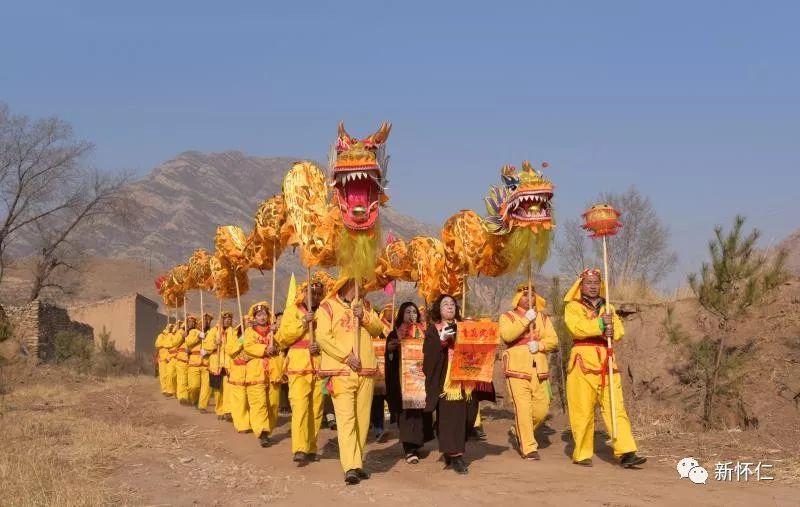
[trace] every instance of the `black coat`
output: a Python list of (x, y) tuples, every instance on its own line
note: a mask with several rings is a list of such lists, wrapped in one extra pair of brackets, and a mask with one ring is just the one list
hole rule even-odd
[[(423, 348), (423, 368), (426, 378), (426, 412), (432, 412), (436, 410), (445, 382), (449, 360), (449, 349), (455, 345), (451, 340), (448, 347), (442, 347), (439, 337), (439, 332), (435, 325), (431, 323), (426, 330)], [(472, 396), (476, 401), (487, 401), (496, 402), (495, 390), (492, 383), (491, 392), (479, 391), (473, 391)]]
[[(392, 352), (386, 351), (385, 358), (385, 373), (386, 395), (386, 401), (388, 404), (390, 412), (396, 414), (402, 411), (402, 394), (400, 378), (400, 350), (399, 349)], [(393, 340), (397, 339), (397, 333), (394, 329), (387, 338), (387, 343)]]

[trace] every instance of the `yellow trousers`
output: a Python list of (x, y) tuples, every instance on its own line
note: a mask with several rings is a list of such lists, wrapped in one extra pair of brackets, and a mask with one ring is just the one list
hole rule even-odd
[(198, 404), (201, 386), (202, 366), (189, 366), (187, 379), (188, 381), (188, 397), (193, 406)]
[(200, 369), (200, 386), (198, 402), (198, 408), (203, 410), (207, 409), (211, 394), (210, 380), (209, 371), (207, 366), (202, 366)]
[[(576, 365), (567, 376), (566, 390), (570, 424), (575, 446), (573, 454), (573, 461), (579, 461), (592, 458), (593, 454), (594, 434), (594, 416), (595, 406), (599, 403), (605, 426), (610, 436), (612, 428), (610, 396), (608, 385), (604, 388), (600, 388), (601, 378), (599, 374), (585, 373)], [(614, 373), (614, 385), (617, 431), (617, 438), (612, 441), (614, 455), (618, 458), (623, 454), (629, 452), (635, 452), (637, 448), (632, 433), (630, 422), (624, 407), (620, 373)]]
[(521, 454), (525, 455), (538, 450), (538, 445), (534, 435), (535, 431), (544, 421), (549, 410), (550, 400), (547, 390), (546, 382), (540, 381), (534, 373), (532, 380), (513, 378), (506, 378), (507, 391), (512, 400), (514, 408), (516, 434), (519, 441)]
[(176, 390), (175, 381), (175, 363), (177, 362), (173, 357), (164, 361), (160, 361), (158, 366), (159, 368), (159, 377), (162, 393), (172, 395), (174, 395)]
[(333, 376), (333, 402), (337, 424), (337, 432), (341, 465), (344, 472), (363, 467), (363, 450), (366, 445), (374, 386), (374, 379), (370, 377), (359, 377), (354, 371), (347, 376)]
[[(247, 401), (247, 388), (243, 386), (231, 384), (229, 382), (225, 396), (225, 401), (233, 419), (234, 428), (239, 432), (243, 432), (251, 429), (249, 408)], [(259, 386), (263, 389), (263, 385)]]
[(265, 431), (270, 433), (271, 429), (269, 423), (267, 409), (267, 387), (263, 384), (257, 384), (245, 386), (240, 386), (229, 384), (231, 412), (234, 421), (234, 425), (237, 431), (245, 431), (251, 429), (256, 437), (260, 437), (261, 433)]
[(321, 389), (321, 381), (312, 374), (304, 375), (289, 375), (289, 398), (291, 406), (291, 429), (292, 453), (302, 452), (307, 453), (316, 453), (318, 436), (322, 421), (323, 403), (323, 397)]
[(226, 401), (229, 391), (228, 377), (223, 375), (222, 380), (221, 388), (210, 388), (212, 397), (213, 395), (215, 406), (215, 414), (219, 416), (230, 413), (230, 409), (228, 409)]
[(266, 429), (270, 433), (274, 431), (278, 424), (280, 397), (280, 391), (281, 383), (268, 383), (266, 403), (267, 423)]
[(176, 360), (175, 366), (176, 374), (176, 395), (179, 400), (189, 400), (188, 377), (188, 364), (184, 362)]

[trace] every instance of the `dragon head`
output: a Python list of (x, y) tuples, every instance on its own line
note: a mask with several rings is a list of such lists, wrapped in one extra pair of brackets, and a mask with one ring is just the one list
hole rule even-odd
[[(514, 166), (506, 165), (501, 168), (502, 187), (492, 187), (485, 200), (488, 217), (483, 221), (489, 232), (500, 235), (509, 233), (514, 227), (528, 227), (535, 233), (540, 227), (544, 230), (549, 230), (553, 227), (552, 206), (551, 201), (553, 196), (554, 186), (540, 171), (535, 169), (528, 160), (522, 163), (522, 170), (518, 173)], [(548, 164), (544, 161), (542, 168), (547, 168)]]
[(350, 136), (345, 130), (343, 122), (339, 124), (338, 137), (332, 155), (332, 169), (333, 187), (344, 225), (347, 229), (357, 231), (373, 229), (377, 221), (379, 205), (384, 204), (388, 199), (385, 193), (388, 158), (384, 152), (384, 146), (391, 129), (391, 124), (383, 123), (378, 131), (366, 138), (360, 140)]

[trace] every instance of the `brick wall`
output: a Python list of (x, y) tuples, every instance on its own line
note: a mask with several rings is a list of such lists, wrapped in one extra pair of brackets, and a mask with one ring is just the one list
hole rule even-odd
[(93, 331), (92, 326), (72, 321), (65, 309), (35, 300), (33, 302), (20, 306), (6, 306), (5, 310), (9, 321), (13, 328), (15, 337), (19, 341), (25, 355), (30, 359), (47, 361), (53, 357), (54, 349), (54, 337), (60, 331), (70, 331), (85, 335), (88, 339), (92, 339)]

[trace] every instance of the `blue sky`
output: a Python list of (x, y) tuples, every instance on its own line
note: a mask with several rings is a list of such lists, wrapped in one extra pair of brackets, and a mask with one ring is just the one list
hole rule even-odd
[(486, 187), (497, 182), (499, 166), (527, 159), (550, 161), (549, 173), (557, 186), (557, 216), (576, 217), (599, 192), (636, 186), (652, 199), (661, 217), (670, 224), (681, 264), (665, 285), (672, 288), (702, 261), (714, 224), (729, 224), (738, 212), (764, 231), (765, 246), (798, 228), (800, 175), (800, 34), (796, 27), (800, 6), (797, 2), (676, 1), (544, 2), (203, 2), (47, 2), (29, 1), (4, 4), (0, 34), (0, 98), (16, 112), (36, 116), (57, 115), (73, 124), (79, 136), (97, 144), (92, 163), (106, 168), (130, 168), (143, 172), (182, 151), (238, 149), (252, 155), (324, 158), (340, 118), (352, 134), (367, 135), (383, 120), (393, 121), (390, 203), (400, 211), (437, 225), (462, 208), (481, 210)]

